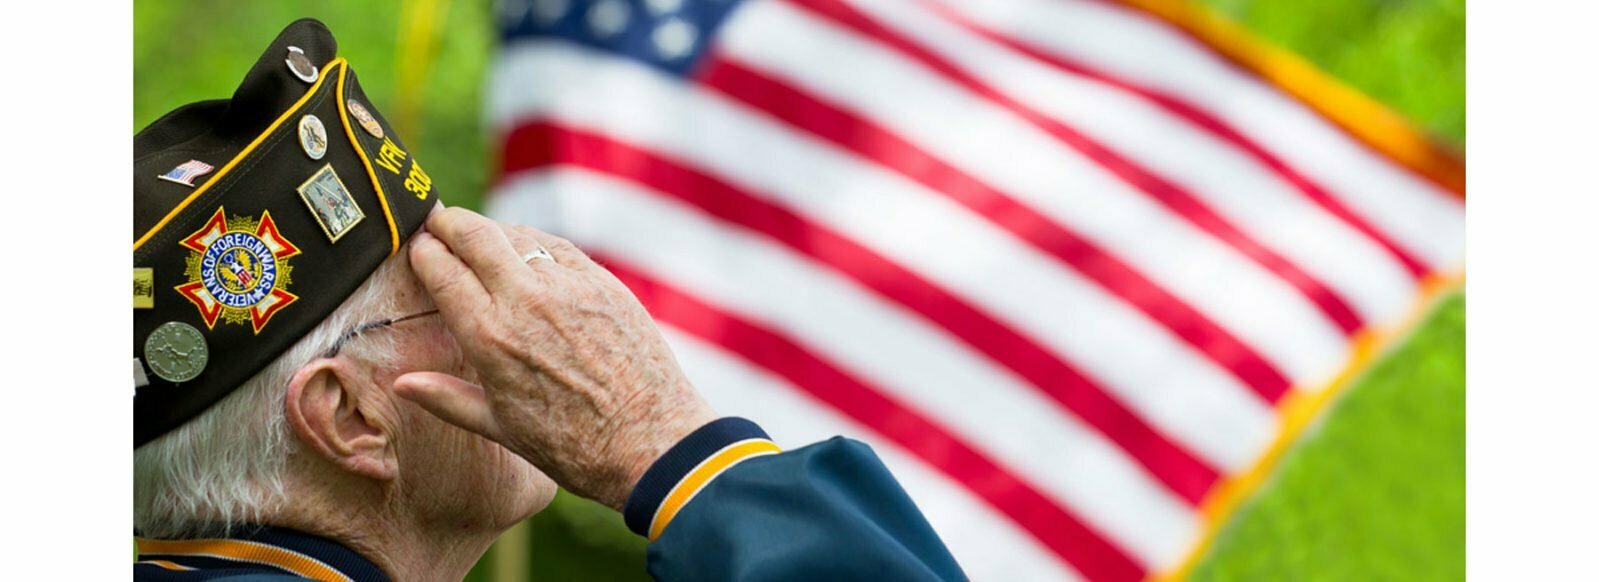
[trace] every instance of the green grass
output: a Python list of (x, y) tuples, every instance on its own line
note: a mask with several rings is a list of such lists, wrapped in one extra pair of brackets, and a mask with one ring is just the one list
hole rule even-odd
[[(1455, 580), (1465, 578), (1465, 298), (1457, 295), (1441, 302), (1415, 333), (1356, 382), (1316, 428), (1303, 437), (1258, 495), (1224, 528), (1212, 549), (1192, 573), (1195, 580)], [(1208, 0), (1213, 5), (1265, 37), (1295, 51), (1447, 139), (1465, 143), (1465, 9), (1463, 0), (1358, 0), (1308, 2), (1301, 0)]]
[(1409, 340), (1375, 366), (1295, 448), (1261, 492), (1221, 533), (1212, 551), (1193, 573), (1193, 580), (1455, 580), (1464, 578), (1465, 487), (1464, 296), (1457, 295), (1444, 300)]
[(1444, 138), (1463, 143), (1465, 136), (1465, 0), (1204, 0), (1254, 32), (1305, 57), (1337, 77), (1358, 88)]
[[(1193, 574), (1200, 580), (1272, 579), (1384, 580), (1459, 579), (1464, 573), (1464, 297), (1444, 300), (1412, 336), (1366, 374), (1284, 460), (1278, 472), (1225, 528)], [(135, 5), (135, 131), (180, 103), (228, 96), (261, 49), (281, 27), (299, 16), (314, 16), (330, 24), (376, 106), (392, 117), (397, 107), (399, 2), (140, 0)], [(1205, 0), (1267, 38), (1292, 49), (1444, 137), (1464, 143), (1464, 0)], [(425, 160), (447, 204), (477, 207), (492, 165), (482, 120), (483, 78), (494, 46), (487, 2), (451, 2), (431, 77), (427, 79), (420, 124), (405, 136), (416, 157)], [(625, 530), (616, 512), (563, 493), (553, 505), (531, 521), (529, 557), (534, 579), (643, 579), (643, 542)]]

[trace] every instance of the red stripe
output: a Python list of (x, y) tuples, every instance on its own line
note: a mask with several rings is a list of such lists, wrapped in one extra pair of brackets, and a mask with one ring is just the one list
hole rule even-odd
[(1064, 123), (1020, 102), (969, 74), (955, 64), (837, 0), (788, 0), (792, 3), (891, 48), (929, 68), (951, 81), (1013, 113), (1067, 145), (1196, 226), (1237, 250), (1294, 287), (1319, 308), (1324, 315), (1348, 336), (1363, 326), (1363, 321), (1340, 295), (1313, 276), (1256, 240), (1215, 212), (1189, 191), (1159, 176)]
[(1267, 402), (1274, 404), (1289, 388), (1289, 381), (1274, 365), (1202, 314), (1085, 239), (993, 187), (932, 156), (914, 144), (867, 120), (822, 102), (783, 83), (712, 53), (699, 73), (703, 84), (843, 147), (945, 195), (1080, 272), (1165, 327), (1242, 380)]
[(707, 174), (620, 141), (566, 127), (537, 123), (517, 127), (507, 138), (505, 166), (508, 172), (551, 164), (573, 164), (635, 181), (646, 189), (696, 207), (710, 215), (760, 233), (849, 276), (886, 297), (918, 313), (1023, 378), (1117, 444), (1176, 494), (1197, 506), (1218, 479), (1217, 471), (1166, 438), (1060, 357), (946, 290), (845, 236)]
[(728, 313), (652, 279), (616, 261), (596, 256), (636, 295), (656, 319), (730, 351), (771, 372), (923, 459), (993, 506), (1091, 580), (1140, 580), (1146, 572), (1140, 565), (1073, 515), (942, 427), (826, 361), (789, 338)]
[(917, 0), (920, 4), (949, 21), (990, 41), (1073, 75), (1091, 79), (1145, 100), (1233, 145), (1254, 158), (1304, 194), (1307, 198), (1327, 212), (1368, 237), (1385, 250), (1417, 279), (1430, 271), (1419, 259), (1330, 194), (1328, 190), (1226, 122), (1182, 98), (1140, 85), (1057, 54), (1051, 53), (991, 30), (956, 13), (941, 3), (931, 0)]

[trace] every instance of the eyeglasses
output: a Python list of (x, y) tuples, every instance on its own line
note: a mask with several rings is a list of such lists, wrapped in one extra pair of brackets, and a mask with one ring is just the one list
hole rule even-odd
[(330, 348), (324, 352), (321, 357), (326, 358), (336, 357), (344, 345), (353, 339), (371, 330), (389, 327), (396, 324), (438, 314), (439, 310), (435, 309), (429, 311), (408, 315), (401, 317), (376, 320), (363, 323), (353, 327), (340, 335)]

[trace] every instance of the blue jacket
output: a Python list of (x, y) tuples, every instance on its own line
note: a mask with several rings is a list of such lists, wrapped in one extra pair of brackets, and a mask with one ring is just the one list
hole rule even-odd
[[(920, 512), (868, 446), (840, 437), (783, 453), (754, 422), (730, 417), (708, 424), (682, 440), (652, 465), (636, 486), (623, 511), (629, 528), (650, 539), (646, 569), (657, 580), (962, 580), (964, 574)], [(388, 580), (377, 567), (351, 550), (329, 540), (277, 528), (244, 528), (222, 540), (139, 540), (140, 559), (134, 566), (135, 581), (223, 580), (241, 582), (309, 579)]]

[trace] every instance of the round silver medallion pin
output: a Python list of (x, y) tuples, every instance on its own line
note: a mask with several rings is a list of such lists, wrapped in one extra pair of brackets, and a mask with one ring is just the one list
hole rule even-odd
[(291, 72), (298, 78), (307, 83), (313, 83), (318, 79), (319, 71), (299, 47), (289, 46), (287, 57), (285, 61)]
[(300, 143), (305, 153), (313, 160), (319, 160), (323, 158), (327, 150), (328, 141), (325, 126), (317, 116), (308, 114), (302, 117), (298, 126), (298, 134)]
[(146, 339), (144, 353), (145, 362), (157, 376), (174, 383), (186, 382), (195, 378), (202, 373), (209, 361), (208, 348), (204, 336), (194, 327), (185, 323), (173, 321), (165, 323), (155, 329)]

